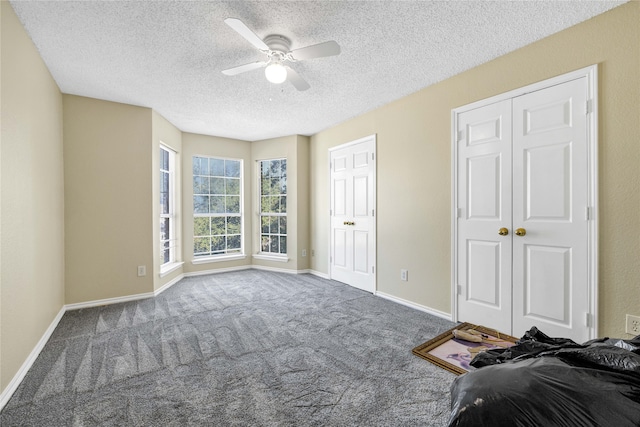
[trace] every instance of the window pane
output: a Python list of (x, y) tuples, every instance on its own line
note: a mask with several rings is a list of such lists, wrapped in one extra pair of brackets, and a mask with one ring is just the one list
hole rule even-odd
[(229, 195), (239, 195), (240, 193), (240, 180), (235, 178), (228, 178), (225, 180), (226, 184), (226, 194)]
[(210, 212), (213, 213), (224, 213), (225, 211), (225, 196), (210, 196)]
[(209, 179), (205, 177), (196, 176), (198, 177), (193, 177), (193, 193), (196, 194), (208, 194), (209, 192)]
[(211, 249), (212, 253), (218, 253), (222, 252), (226, 249), (225, 238), (224, 236), (215, 236), (211, 238)]
[(269, 170), (270, 166), (269, 162), (264, 161), (262, 162), (261, 163), (261, 178), (269, 178)]
[(210, 217), (194, 217), (194, 236), (210, 236), (210, 227), (209, 229), (210, 221)]
[(240, 249), (241, 245), (241, 240), (239, 235), (236, 235), (232, 236), (228, 236), (227, 241), (227, 249)]
[(270, 242), (271, 240), (269, 236), (265, 235), (263, 235), (261, 239), (261, 251), (264, 252), (269, 252), (270, 250)]
[(224, 195), (225, 193), (225, 189), (224, 184), (225, 186), (224, 178), (210, 178), (210, 193), (213, 194), (220, 195)]
[(279, 234), (286, 234), (287, 230), (287, 218), (285, 217), (279, 217)]
[(240, 197), (238, 196), (227, 196), (226, 199), (226, 213), (240, 213)]
[(270, 208), (269, 201), (270, 201), (269, 196), (264, 196), (262, 197), (261, 198), (261, 212), (266, 213), (270, 212)]
[(270, 252), (275, 253), (279, 253), (279, 242), (278, 237), (274, 236), (271, 236), (270, 247)]
[(279, 176), (286, 177), (287, 175), (287, 170), (286, 163), (286, 159), (283, 159), (281, 162), (281, 175)]
[(286, 194), (286, 177), (280, 179), (278, 191), (279, 194)]
[(209, 158), (210, 169), (209, 174), (210, 176), (223, 177), (224, 175), (224, 162), (226, 162), (222, 159), (217, 159), (211, 158), (210, 160)]
[(227, 234), (240, 234), (241, 232), (241, 218), (238, 216), (230, 216), (228, 217), (227, 218)]
[(280, 211), (280, 197), (278, 196), (270, 196), (270, 210), (269, 212), (275, 213), (279, 213)]
[(194, 213), (209, 213), (209, 196), (195, 196), (193, 197), (194, 201)]
[(270, 194), (270, 188), (271, 184), (270, 179), (266, 178), (268, 179), (261, 179), (261, 194), (264, 195)]
[(287, 252), (287, 240), (286, 236), (281, 236), (280, 238), (279, 236), (280, 246), (279, 253), (284, 254), (288, 253)]
[(278, 195), (281, 194), (280, 191), (280, 178), (273, 178), (271, 181), (271, 189), (270, 194), (274, 195)]
[(281, 175), (281, 168), (280, 170), (281, 161), (279, 160), (272, 160), (270, 164), (270, 176), (273, 178), (282, 176)]
[(168, 240), (170, 237), (170, 219), (168, 218), (160, 218), (160, 239), (161, 241)]
[(166, 193), (160, 193), (160, 213), (163, 214), (169, 214), (169, 195)]
[(164, 193), (168, 193), (169, 191), (169, 173), (165, 172), (160, 172), (160, 191)]
[(160, 148), (160, 169), (168, 171), (169, 169), (169, 153), (167, 150)]
[(210, 252), (210, 238), (206, 237), (201, 237), (203, 238), (194, 238), (194, 253), (195, 255), (200, 254), (209, 254)]
[(272, 217), (270, 217), (270, 228), (269, 232), (272, 234), (277, 234), (279, 229), (278, 221), (278, 217), (274, 216)]
[(225, 221), (225, 217), (212, 217), (211, 220), (211, 235), (224, 235), (226, 232)]
[(279, 204), (280, 212), (282, 213), (286, 213), (287, 196), (281, 196), (280, 199), (280, 206)]
[(193, 160), (193, 174), (196, 175), (209, 175), (209, 160), (208, 158), (198, 157), (194, 157)]
[(240, 177), (240, 162), (238, 161), (230, 160), (226, 160), (225, 163), (225, 175), (223, 176), (230, 177)]

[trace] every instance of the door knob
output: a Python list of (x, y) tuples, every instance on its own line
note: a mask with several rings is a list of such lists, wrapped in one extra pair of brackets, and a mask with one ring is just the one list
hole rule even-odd
[(526, 234), (526, 230), (523, 228), (519, 228), (515, 230), (515, 234), (519, 236), (525, 236)]
[(506, 228), (504, 227), (499, 229), (498, 234), (502, 236), (505, 236), (509, 234), (509, 230)]

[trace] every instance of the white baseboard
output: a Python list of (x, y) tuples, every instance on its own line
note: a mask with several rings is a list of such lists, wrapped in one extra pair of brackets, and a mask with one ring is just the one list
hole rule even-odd
[(309, 272), (308, 270), (296, 270), (280, 268), (267, 266), (257, 265), (252, 265), (251, 268), (253, 269), (273, 272), (291, 274), (305, 274)]
[(229, 272), (239, 271), (251, 269), (252, 267), (250, 264), (245, 266), (241, 266), (215, 269), (198, 271), (192, 272), (188, 272), (184, 273), (184, 277), (193, 277), (207, 275), (222, 273)]
[(170, 281), (165, 284), (161, 287), (153, 292), (153, 296), (157, 296), (168, 289), (172, 286), (177, 283), (185, 277), (184, 274), (180, 274)]
[(78, 303), (68, 304), (64, 306), (64, 310), (68, 311), (101, 306), (144, 299), (154, 297), (156, 293), (152, 292), (144, 293), (120, 297), (109, 298)]
[(2, 410), (16, 390), (35, 361), (51, 336), (66, 311), (64, 306), (63, 306), (53, 320), (41, 338), (7, 386), (0, 394), (0, 411)]
[(310, 269), (309, 268), (308, 273), (321, 278), (325, 279), (330, 280), (330, 276), (328, 274), (320, 272), (315, 270)]
[(375, 294), (375, 295), (394, 302), (404, 305), (417, 310), (422, 311), (440, 318), (447, 320), (452, 321), (452, 315), (429, 307), (418, 304), (413, 302), (378, 291)]

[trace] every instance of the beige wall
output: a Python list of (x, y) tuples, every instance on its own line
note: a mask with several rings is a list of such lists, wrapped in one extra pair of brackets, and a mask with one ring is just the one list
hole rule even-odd
[(0, 230), (0, 295), (0, 393), (5, 389), (64, 305), (64, 217), (62, 121), (63, 117), (62, 95), (8, 2), (2, 1), (0, 5), (1, 17), (1, 97)]
[[(297, 243), (297, 271), (304, 271), (310, 268), (311, 251), (310, 240), (310, 202), (311, 198), (310, 187), (310, 137), (297, 135), (297, 159), (295, 163), (297, 172), (297, 180), (296, 184), (297, 194), (296, 213), (297, 211), (297, 226), (295, 238)], [(301, 252), (306, 250), (306, 256)]]
[(184, 133), (182, 139), (182, 181), (183, 215), (183, 241), (184, 273), (200, 273), (212, 270), (243, 267), (251, 265), (252, 260), (250, 255), (253, 242), (252, 235), (252, 224), (250, 220), (246, 220), (244, 224), (244, 248), (247, 255), (244, 259), (210, 262), (202, 264), (193, 264), (193, 204), (192, 156), (207, 156), (243, 160), (244, 191), (243, 196), (244, 210), (250, 212), (252, 208), (251, 199), (251, 143), (249, 142), (219, 137), (207, 136), (188, 133)]
[[(152, 110), (144, 108), (64, 94), (64, 162), (65, 206), (66, 304), (147, 293), (154, 291), (153, 270), (153, 231), (154, 227), (152, 201)], [(147, 275), (142, 277), (136, 276), (139, 265), (146, 265)]]
[[(182, 266), (160, 277), (160, 268), (162, 264), (159, 239), (160, 232), (159, 221), (160, 210), (159, 183), (159, 147), (161, 143), (175, 152), (175, 192), (176, 199), (174, 203), (176, 224), (181, 224), (182, 216), (182, 132), (174, 126), (157, 112), (152, 111), (152, 128), (151, 161), (152, 205), (152, 214), (151, 221), (153, 225), (153, 276), (154, 290), (156, 291), (166, 284), (174, 280), (184, 273)], [(181, 261), (183, 246), (179, 246), (176, 250), (176, 261)], [(182, 227), (176, 227), (176, 237), (178, 241), (182, 242)]]
[[(328, 273), (328, 225), (327, 149), (376, 132), (378, 140), (378, 242), (378, 290), (448, 314), (451, 310), (450, 257), (451, 199), (451, 109), (593, 64), (599, 64), (599, 172), (600, 186), (599, 335), (624, 336), (624, 313), (640, 315), (640, 216), (640, 167), (640, 80), (637, 75), (640, 68), (640, 2), (631, 2), (576, 26), (468, 71), (311, 137), (312, 245), (316, 255), (312, 260), (312, 269)], [(409, 283), (398, 280), (401, 267), (410, 270)]]

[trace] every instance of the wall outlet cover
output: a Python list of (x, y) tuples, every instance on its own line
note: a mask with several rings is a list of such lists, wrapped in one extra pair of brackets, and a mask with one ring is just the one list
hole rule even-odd
[(636, 316), (628, 314), (626, 316), (626, 327), (625, 329), (626, 333), (634, 335), (640, 335), (640, 316)]

